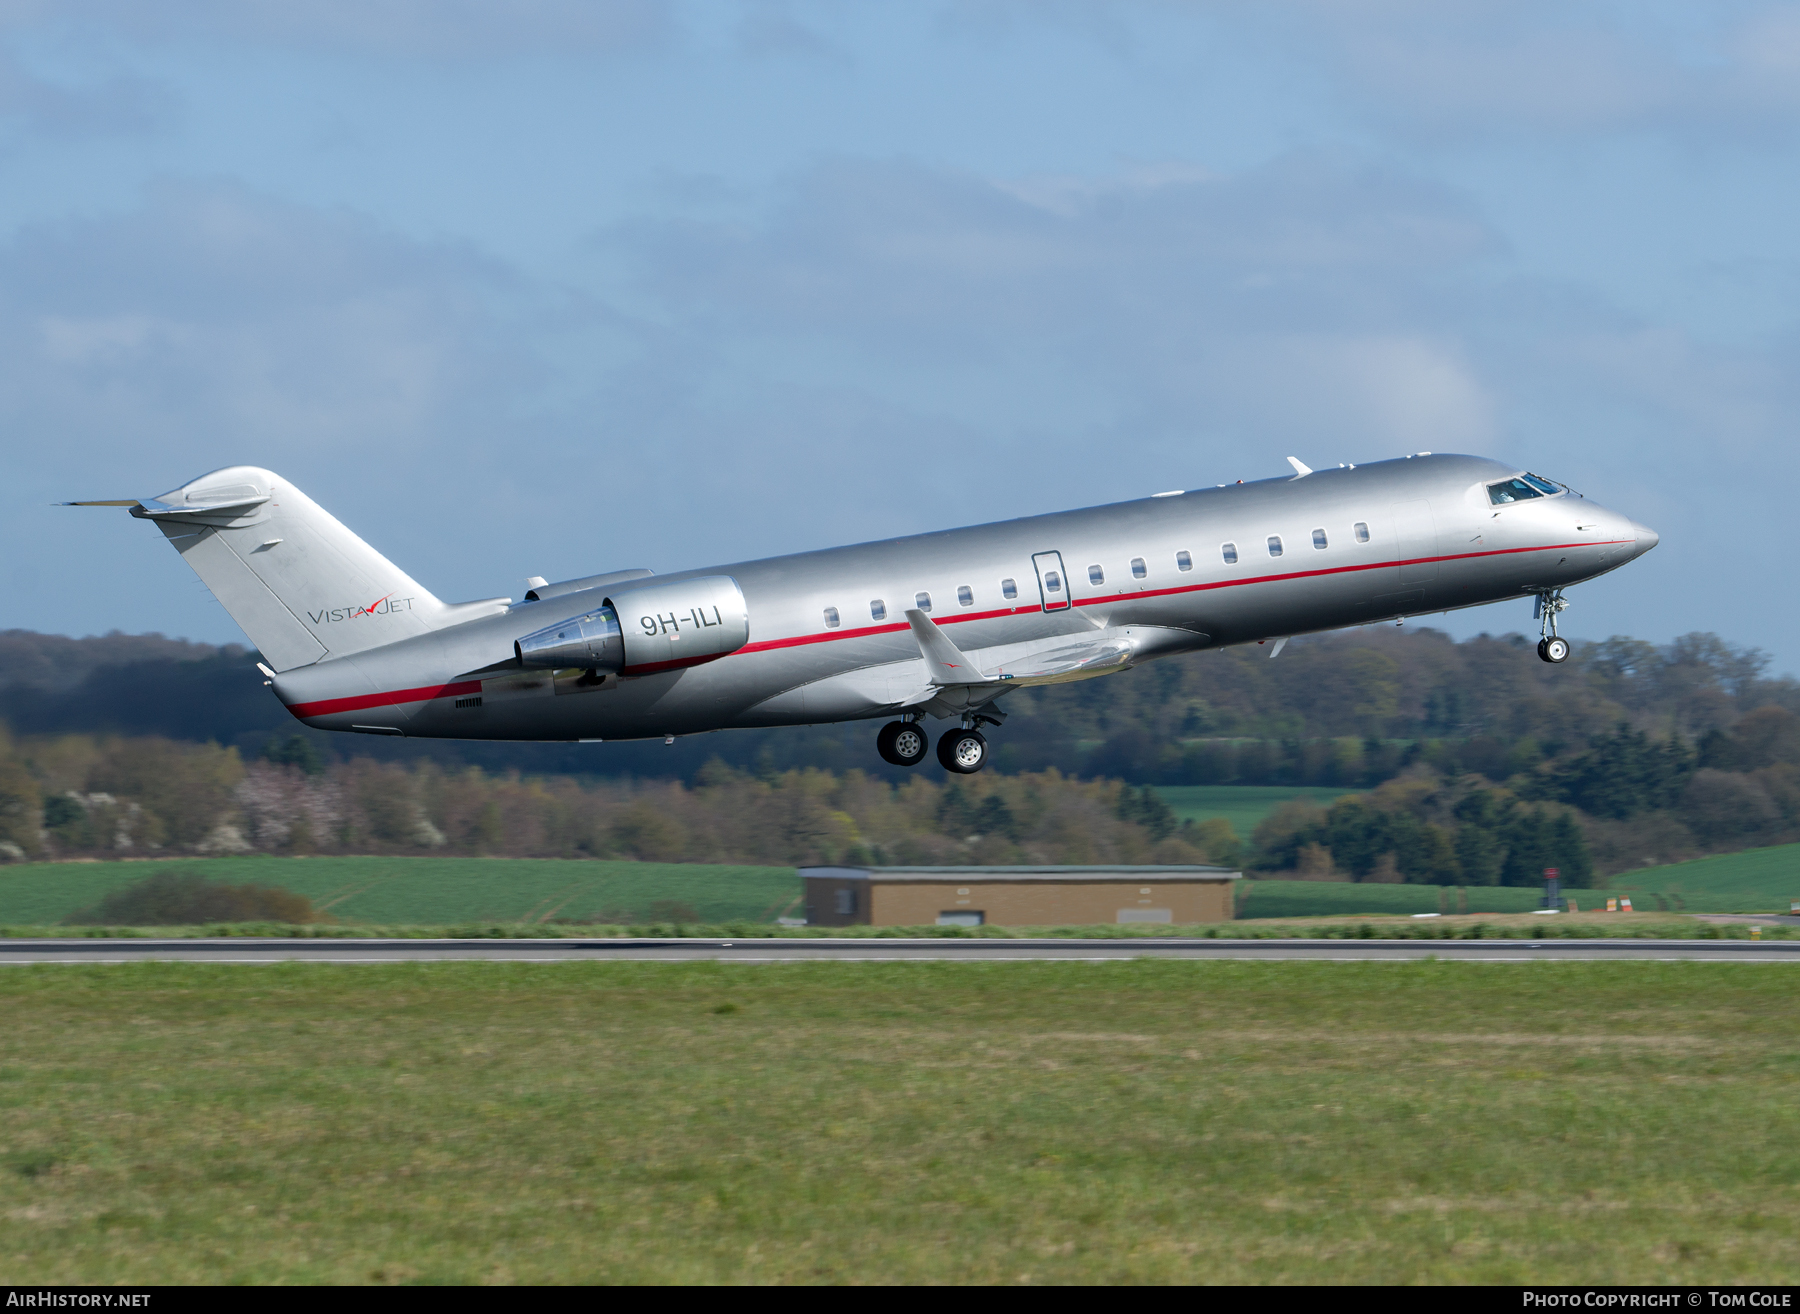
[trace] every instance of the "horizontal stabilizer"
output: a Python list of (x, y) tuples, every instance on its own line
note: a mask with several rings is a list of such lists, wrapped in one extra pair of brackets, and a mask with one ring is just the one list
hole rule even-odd
[(226, 512), (240, 513), (270, 501), (270, 494), (251, 489), (246, 490), (214, 497), (195, 496), (179, 501), (152, 499), (140, 502), (132, 514), (141, 518), (182, 515), (187, 516), (214, 515)]

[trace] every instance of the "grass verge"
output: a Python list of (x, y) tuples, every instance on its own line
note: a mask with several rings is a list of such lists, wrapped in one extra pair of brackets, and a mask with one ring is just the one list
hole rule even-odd
[(1094, 964), (501, 964), (23, 967), (0, 974), (9, 1038), (0, 1066), (0, 1254), (12, 1282), (1271, 1282), (1689, 1283), (1789, 1281), (1800, 1262), (1800, 1021), (1782, 968), (1664, 963), (1449, 964), (1181, 963)]

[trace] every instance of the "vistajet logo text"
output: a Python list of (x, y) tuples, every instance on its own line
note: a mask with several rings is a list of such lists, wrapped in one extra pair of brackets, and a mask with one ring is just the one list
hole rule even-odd
[(414, 597), (398, 598), (388, 595), (366, 605), (354, 605), (306, 613), (311, 623), (315, 625), (336, 623), (361, 617), (382, 615), (410, 611)]

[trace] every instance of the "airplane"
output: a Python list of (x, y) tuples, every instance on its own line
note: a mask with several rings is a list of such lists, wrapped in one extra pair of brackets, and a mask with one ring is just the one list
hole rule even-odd
[(595, 742), (684, 736), (726, 729), (885, 719), (875, 746), (887, 763), (914, 767), (931, 751), (925, 716), (955, 723), (937, 738), (937, 759), (952, 774), (979, 772), (990, 754), (982, 728), (1005, 721), (998, 703), (1014, 689), (1106, 676), (1169, 655), (1257, 642), (1275, 658), (1292, 636), (1534, 596), (1544, 662), (1565, 662), (1571, 647), (1557, 632), (1567, 588), (1618, 568), (1657, 545), (1656, 532), (1556, 482), (1490, 458), (1428, 453), (1315, 471), (1291, 456), (1292, 476), (1166, 492), (1133, 501), (663, 575), (639, 567), (553, 583), (533, 576), (523, 597), (445, 604), (282, 477), (251, 465), (222, 468), (157, 497), (63, 504), (121, 506), (159, 528), (257, 647), (264, 679), (296, 719), (319, 730), (430, 738)]

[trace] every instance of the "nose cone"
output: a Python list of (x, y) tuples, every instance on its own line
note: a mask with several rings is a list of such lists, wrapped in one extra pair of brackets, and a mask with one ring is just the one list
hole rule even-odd
[(1634, 556), (1641, 556), (1657, 545), (1659, 541), (1658, 533), (1652, 529), (1640, 523), (1632, 522), (1631, 527), (1635, 535), (1636, 543)]

